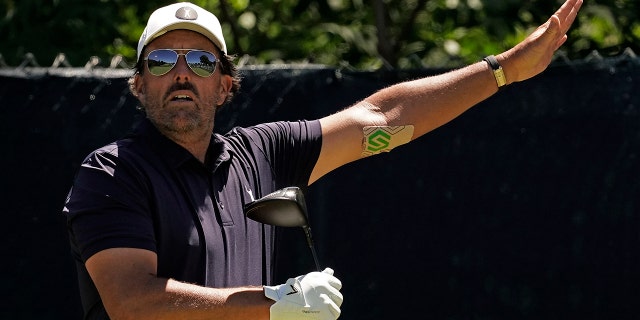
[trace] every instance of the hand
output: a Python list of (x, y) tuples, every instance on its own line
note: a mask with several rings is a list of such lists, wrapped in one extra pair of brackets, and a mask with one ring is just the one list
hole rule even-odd
[(264, 286), (265, 296), (277, 302), (270, 307), (270, 320), (335, 320), (341, 315), (340, 307), (343, 301), (343, 296), (339, 291), (342, 286), (341, 281), (333, 276), (333, 269), (327, 268), (321, 272), (312, 272), (308, 274), (288, 279), (285, 284), (274, 286)]
[(498, 61), (500, 62), (504, 69), (508, 83), (522, 81), (530, 78), (544, 71), (550, 63), (554, 53), (567, 39), (566, 33), (574, 21), (584, 0), (567, 0), (545, 23), (540, 26), (530, 35), (516, 46), (497, 56)]

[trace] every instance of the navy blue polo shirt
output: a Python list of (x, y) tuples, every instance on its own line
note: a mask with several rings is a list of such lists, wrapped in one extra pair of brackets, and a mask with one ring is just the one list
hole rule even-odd
[(100, 301), (94, 286), (84, 267), (84, 262), (95, 253), (110, 248), (125, 247), (146, 249), (156, 252), (158, 257), (158, 276), (211, 287), (226, 287), (271, 284), (274, 246), (274, 228), (246, 219), (242, 209), (244, 204), (286, 186), (306, 187), (312, 170), (319, 156), (321, 145), (321, 131), (319, 121), (277, 122), (246, 128), (236, 128), (224, 135), (214, 134), (204, 164), (200, 162), (185, 149), (162, 135), (148, 120), (144, 120), (131, 135), (92, 152), (84, 161), (78, 171), (63, 211), (67, 215), (68, 229), (72, 251), (77, 261), (81, 293), (85, 310)]

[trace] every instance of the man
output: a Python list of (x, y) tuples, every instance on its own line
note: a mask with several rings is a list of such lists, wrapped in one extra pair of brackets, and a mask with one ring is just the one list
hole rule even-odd
[[(212, 134), (216, 109), (230, 100), (239, 87), (237, 71), (230, 61), (219, 22), (214, 15), (190, 3), (180, 3), (160, 8), (152, 14), (138, 44), (138, 65), (129, 85), (148, 118), (130, 135), (95, 151), (86, 158), (78, 172), (65, 206), (72, 249), (77, 262), (85, 318), (141, 319), (337, 319), (342, 301), (341, 284), (330, 269), (292, 278), (282, 285), (271, 286), (274, 228), (246, 219), (241, 208), (250, 201), (286, 186), (306, 187), (334, 169), (363, 157), (385, 152), (419, 137), (451, 120), (508, 84), (529, 79), (546, 69), (555, 51), (566, 41), (566, 34), (582, 4), (582, 0), (567, 0), (555, 14), (522, 42), (507, 51), (466, 67), (436, 76), (405, 82), (383, 89), (350, 107), (318, 120), (261, 124), (250, 128), (237, 128), (225, 135)], [(381, 132), (388, 136), (389, 144), (381, 147), (366, 138)]]

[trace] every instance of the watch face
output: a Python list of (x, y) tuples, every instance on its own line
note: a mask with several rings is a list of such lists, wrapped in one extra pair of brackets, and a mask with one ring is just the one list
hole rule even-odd
[(493, 71), (498, 87), (502, 87), (502, 86), (506, 85), (506, 78), (503, 71), (502, 67), (499, 67), (499, 69)]

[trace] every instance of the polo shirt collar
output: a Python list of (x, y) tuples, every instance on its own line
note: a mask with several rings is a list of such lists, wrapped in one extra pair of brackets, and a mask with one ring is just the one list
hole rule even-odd
[[(191, 153), (178, 144), (163, 135), (151, 122), (148, 118), (145, 118), (134, 131), (134, 134), (142, 136), (153, 151), (161, 155), (168, 163), (174, 167), (178, 167), (190, 161), (195, 161), (199, 162)], [(223, 138), (219, 135), (212, 133), (212, 137), (207, 152), (207, 167), (214, 171), (222, 164), (231, 159), (231, 150)]]

